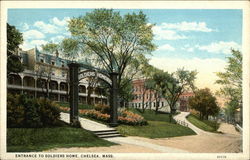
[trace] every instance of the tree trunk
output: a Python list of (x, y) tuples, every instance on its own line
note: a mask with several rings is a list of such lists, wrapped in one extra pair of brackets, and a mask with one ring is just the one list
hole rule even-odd
[(92, 105), (91, 100), (92, 89), (90, 88), (88, 88), (87, 99), (87, 103), (88, 105)]

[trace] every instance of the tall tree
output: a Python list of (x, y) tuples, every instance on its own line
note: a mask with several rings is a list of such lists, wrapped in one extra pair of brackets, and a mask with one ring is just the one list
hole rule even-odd
[(207, 88), (203, 89), (201, 89), (195, 92), (195, 96), (189, 98), (189, 106), (194, 109), (200, 112), (200, 119), (204, 119), (205, 117), (207, 120), (209, 115), (214, 116), (218, 114), (220, 110), (219, 106), (217, 105), (216, 98), (212, 95), (211, 91)]
[(18, 56), (18, 53), (19, 45), (23, 43), (23, 38), (22, 33), (17, 30), (15, 26), (12, 26), (7, 23), (7, 76), (11, 73), (18, 73), (23, 71), (24, 69), (23, 63), (22, 65), (20, 58), (22, 58)]
[(76, 18), (72, 18), (69, 22), (69, 30), (72, 34), (72, 38), (76, 40), (81, 44), (84, 49), (85, 53), (95, 55), (95, 62), (101, 62), (104, 69), (109, 73), (114, 72), (114, 71), (118, 73), (118, 86), (120, 90), (122, 87), (122, 79), (125, 72), (128, 67), (132, 62), (133, 57), (142, 54), (150, 53), (156, 48), (152, 42), (153, 39), (152, 26), (147, 23), (147, 19), (146, 15), (141, 12), (137, 13), (127, 14), (121, 17), (120, 13), (115, 11), (111, 9), (97, 9), (92, 12), (88, 13), (84, 16)]
[(155, 102), (155, 113), (157, 114), (160, 108), (160, 100), (163, 96), (164, 90), (164, 83), (166, 83), (166, 77), (164, 72), (163, 71), (156, 68), (154, 68), (153, 72), (152, 79), (147, 80), (146, 84), (146, 88), (153, 91)]
[(216, 81), (217, 84), (221, 84), (222, 86), (220, 92), (223, 95), (228, 99), (227, 105), (230, 105), (232, 109), (233, 108), (236, 108), (234, 109), (240, 108), (241, 114), (241, 124), (242, 122), (242, 54), (240, 51), (234, 50), (232, 48), (231, 52), (232, 54), (231, 56), (227, 58), (228, 62), (228, 64), (225, 69), (225, 72), (220, 72), (216, 73), (219, 78), (220, 79)]
[(42, 50), (47, 53), (49, 54), (53, 54), (54, 53), (58, 50), (59, 46), (58, 44), (52, 43), (48, 43), (44, 45), (42, 45)]
[(171, 113), (174, 113), (176, 109), (176, 104), (179, 99), (180, 95), (187, 91), (194, 90), (195, 88), (194, 82), (196, 78), (197, 72), (195, 71), (189, 71), (182, 68), (183, 69), (179, 69), (175, 72), (171, 74), (167, 72), (165, 72), (164, 79), (164, 83), (162, 83), (163, 93), (163, 95), (167, 102), (171, 110)]

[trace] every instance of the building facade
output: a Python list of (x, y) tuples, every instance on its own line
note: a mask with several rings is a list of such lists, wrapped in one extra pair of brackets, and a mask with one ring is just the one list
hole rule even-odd
[[(133, 99), (130, 103), (130, 106), (135, 108), (139, 108), (142, 109), (143, 107), (147, 109), (151, 109), (155, 110), (157, 105), (160, 107), (159, 111), (170, 112), (170, 108), (166, 100), (167, 99), (165, 99), (161, 97), (155, 97), (157, 96), (154, 91), (147, 89), (146, 89), (144, 84), (145, 80), (141, 79), (137, 79), (133, 81), (132, 80), (133, 90)], [(176, 109), (180, 111), (189, 111), (188, 102), (189, 97), (195, 96), (194, 95), (194, 93), (190, 92), (186, 92), (181, 95), (180, 95), (179, 99), (176, 104)]]
[(186, 111), (184, 112), (190, 111), (190, 109), (188, 105), (188, 102), (189, 98), (194, 96), (194, 93), (192, 92), (186, 92), (182, 94), (181, 94), (179, 98), (179, 110), (182, 111)]
[[(69, 98), (68, 94), (69, 94), (68, 68), (67, 64), (71, 62), (60, 57), (58, 51), (53, 55), (40, 52), (38, 49), (35, 48), (27, 51), (20, 51), (18, 53), (25, 68), (24, 72), (17, 74), (12, 74), (8, 75), (7, 80), (8, 80), (7, 85), (7, 89), (8, 93), (13, 93), (26, 94), (32, 98), (46, 97), (47, 94), (51, 100), (55, 101), (64, 102), (68, 102)], [(82, 79), (84, 80), (79, 81), (79, 103), (83, 103), (83, 104), (87, 103), (87, 94), (89, 89), (93, 90), (92, 91), (91, 98), (91, 103), (94, 104), (103, 103), (107, 104), (108, 102), (107, 98), (103, 94), (102, 88), (100, 87), (91, 88), (87, 79)]]
[(154, 91), (147, 89), (146, 89), (144, 84), (145, 80), (141, 79), (137, 79), (132, 81), (133, 91), (133, 99), (130, 103), (130, 106), (136, 108), (142, 109), (143, 107), (147, 109), (151, 109), (155, 110), (157, 104), (159, 107), (159, 111), (170, 112), (170, 108), (167, 103), (165, 99), (157, 96)]

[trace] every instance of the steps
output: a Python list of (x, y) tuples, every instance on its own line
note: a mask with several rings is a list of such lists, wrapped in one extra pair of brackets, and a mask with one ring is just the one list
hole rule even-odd
[(110, 129), (112, 130), (105, 130), (91, 131), (100, 138), (109, 138), (118, 137), (122, 137), (122, 135), (118, 133), (118, 131), (114, 129)]

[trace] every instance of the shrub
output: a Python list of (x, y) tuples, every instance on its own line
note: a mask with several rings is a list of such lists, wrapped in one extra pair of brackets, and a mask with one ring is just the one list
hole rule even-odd
[(104, 114), (109, 114), (110, 112), (110, 106), (103, 104), (97, 104), (94, 109), (97, 111), (99, 111)]
[(47, 126), (55, 125), (58, 120), (59, 120), (60, 112), (58, 108), (55, 104), (48, 100), (44, 99), (30, 99), (25, 95), (14, 95), (8, 94), (7, 97), (7, 127), (19, 127), (36, 128), (40, 127)]
[[(135, 125), (147, 125), (147, 121), (141, 116), (137, 114), (127, 111), (122, 111), (121, 114), (121, 116), (118, 116), (118, 121), (120, 124)], [(91, 118), (105, 122), (108, 122), (110, 118), (110, 115), (101, 113), (100, 111), (94, 110), (79, 110), (79, 113), (90, 118)]]
[(17, 98), (10, 94), (8, 94), (7, 97), (8, 97), (7, 104), (7, 126), (10, 127), (16, 127), (20, 126), (21, 127), (24, 122), (25, 118), (25, 111), (24, 106), (18, 104)]
[(44, 126), (48, 126), (53, 125), (59, 120), (60, 116), (60, 111), (57, 105), (58, 104), (56, 104), (49, 100), (45, 99), (39, 99), (37, 102), (39, 107), (40, 107), (39, 113), (40, 111), (41, 120)]
[(110, 115), (101, 113), (100, 111), (92, 110), (79, 110), (79, 113), (85, 116), (95, 119), (100, 120), (105, 122), (109, 122), (108, 121), (110, 117)]
[(132, 112), (125, 110), (121, 112), (121, 116), (119, 117), (118, 118), (118, 122), (123, 124), (134, 125), (146, 125), (148, 124), (146, 120), (144, 119), (145, 118), (141, 116)]

